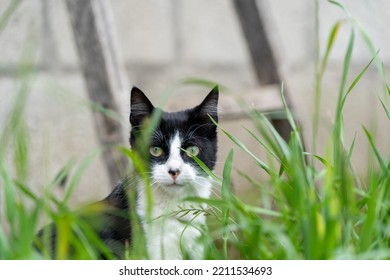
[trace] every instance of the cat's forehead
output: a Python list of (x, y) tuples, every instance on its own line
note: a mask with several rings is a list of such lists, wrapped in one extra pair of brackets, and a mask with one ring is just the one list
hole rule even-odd
[(177, 122), (179, 121), (184, 122), (189, 120), (191, 114), (190, 110), (181, 110), (183, 111), (169, 112), (163, 112), (162, 117), (162, 121), (169, 122)]
[(159, 127), (161, 130), (165, 130), (165, 132), (172, 132), (178, 130), (185, 130), (192, 121), (191, 122), (191, 117), (188, 111), (180, 111), (178, 112), (164, 112), (160, 121), (160, 123)]

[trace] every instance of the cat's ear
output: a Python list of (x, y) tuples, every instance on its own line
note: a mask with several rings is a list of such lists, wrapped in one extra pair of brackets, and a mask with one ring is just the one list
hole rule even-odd
[(216, 121), (217, 123), (218, 121), (218, 107), (219, 91), (218, 86), (215, 86), (206, 97), (201, 104), (197, 107), (199, 116), (204, 119), (209, 119), (210, 117)]
[(150, 101), (142, 91), (136, 87), (133, 87), (131, 91), (130, 104), (130, 115), (129, 119), (132, 126), (136, 126), (140, 125), (143, 120), (151, 115), (154, 109), (154, 107)]

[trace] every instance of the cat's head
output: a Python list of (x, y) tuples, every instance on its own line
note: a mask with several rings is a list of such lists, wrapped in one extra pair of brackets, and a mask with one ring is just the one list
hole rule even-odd
[(201, 104), (193, 108), (176, 112), (168, 112), (160, 111), (161, 115), (157, 124), (150, 135), (149, 143), (140, 143), (142, 132), (151, 124), (147, 121), (151, 118), (152, 114), (160, 109), (154, 107), (150, 101), (140, 89), (134, 87), (131, 92), (131, 103), (130, 122), (132, 126), (130, 137), (130, 143), (133, 149), (137, 149), (141, 145), (146, 145), (148, 156), (151, 184), (168, 189), (175, 189), (188, 186), (192, 186), (203, 183), (206, 177), (205, 173), (194, 160), (191, 155), (193, 155), (200, 159), (211, 171), (214, 167), (216, 162), (217, 146), (217, 128), (210, 118), (218, 122), (218, 87), (214, 87)]

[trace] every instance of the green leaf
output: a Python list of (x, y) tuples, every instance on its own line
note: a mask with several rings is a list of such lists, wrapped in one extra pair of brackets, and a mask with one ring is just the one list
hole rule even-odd
[(348, 89), (346, 93), (343, 98), (341, 108), (343, 108), (347, 97), (352, 90), (354, 88), (361, 78), (365, 73), (372, 63), (376, 57), (376, 55), (379, 53), (377, 52), (376, 54), (365, 67), (358, 75), (354, 80)]
[(354, 150), (356, 137), (356, 133), (351, 144), (348, 154), (348, 158), (347, 162), (351, 162), (351, 158)]
[(8, 6), (0, 16), (0, 32), (2, 32), (8, 23), (10, 19), (17, 9), (22, 2), (22, 0), (14, 0), (10, 2)]
[(16, 205), (17, 196), (16, 195), (15, 189), (9, 176), (8, 170), (1, 164), (2, 162), (0, 161), (0, 167), (2, 182), (2, 187), (4, 190), (4, 199), (6, 214), (7, 219), (11, 225), (11, 226), (15, 223), (16, 211), (17, 206)]
[(327, 64), (328, 60), (330, 54), (337, 37), (337, 35), (341, 26), (344, 22), (344, 20), (338, 20), (333, 26), (329, 35), (329, 36), (325, 53), (324, 57), (322, 60), (321, 66), (320, 69), (320, 75), (323, 75), (324, 72)]
[(245, 152), (254, 159), (257, 164), (265, 171), (269, 174), (270, 174), (270, 169), (267, 164), (262, 161), (255, 156), (246, 146), (235, 137), (222, 128), (221, 127), (216, 121), (211, 118), (215, 125), (232, 141)]
[(377, 159), (384, 174), (386, 174), (386, 176), (390, 176), (390, 172), (387, 167), (383, 159), (382, 158), (380, 153), (376, 147), (372, 136), (368, 130), (364, 125), (363, 128), (363, 129), (369, 141), (371, 147)]
[[(223, 171), (222, 194), (222, 200), (226, 201), (230, 201), (232, 197), (231, 188), (231, 174), (233, 158), (233, 149), (231, 149), (226, 159)], [(222, 210), (222, 238), (224, 242), (223, 249), (225, 258), (227, 259), (227, 244), (229, 236), (229, 226), (230, 212), (230, 208), (225, 206)]]
[(382, 100), (379, 98), (382, 105), (384, 109), (389, 120), (390, 120), (390, 112)]
[(354, 29), (352, 29), (349, 40), (347, 50), (345, 55), (342, 74), (342, 78), (340, 84), (339, 94), (337, 108), (337, 112), (339, 116), (341, 114), (344, 103), (343, 102), (344, 90), (346, 83), (350, 67), (351, 59), (353, 51), (355, 37), (355, 33)]
[(379, 51), (380, 50), (376, 51), (376, 49), (370, 37), (364, 28), (359, 22), (355, 20), (354, 22), (355, 26), (357, 26), (359, 32), (371, 54), (375, 59), (375, 63), (377, 68), (382, 75), (385, 81), (384, 69), (382, 64), (381, 66), (380, 60), (379, 60), (377, 55)]
[(17, 188), (25, 195), (35, 202), (41, 201), (40, 200), (40, 198), (35, 194), (34, 193), (29, 187), (20, 182), (16, 181), (14, 183)]
[(279, 161), (282, 161), (279, 158), (279, 156), (275, 154), (273, 150), (265, 143), (250, 130), (248, 128), (244, 127), (243, 127), (260, 145), (264, 147), (267, 152), (274, 158)]
[(218, 84), (218, 87), (220, 91), (228, 91), (228, 89), (227, 88), (222, 86), (218, 83), (217, 82), (205, 79), (194, 77), (190, 77), (192, 78), (188, 78), (181, 80), (181, 83), (185, 85), (187, 84), (192, 85), (200, 85), (208, 88), (212, 88), (216, 86)]
[(337, 1), (333, 0), (329, 0), (327, 1), (337, 6), (343, 10), (347, 15), (347, 16), (351, 18), (351, 15), (349, 11), (344, 5)]
[[(204, 171), (216, 182), (220, 185), (222, 184), (222, 180), (217, 177), (200, 159), (195, 156), (191, 156), (191, 157), (202, 169)], [(184, 149), (181, 150), (185, 151)]]
[(233, 162), (233, 153), (234, 155), (233, 149), (230, 149), (229, 153), (225, 161), (223, 172), (222, 191), (222, 198), (223, 200), (228, 199), (231, 195), (231, 173)]
[(284, 94), (284, 83), (282, 83), (281, 86), (280, 95), (281, 93), (281, 98), (283, 103), (287, 118), (291, 126), (293, 131), (298, 131), (297, 127), (292, 114), (286, 101)]
[(67, 205), (70, 198), (73, 193), (74, 190), (79, 183), (86, 169), (90, 166), (92, 162), (96, 157), (102, 153), (103, 152), (99, 149), (96, 150), (92, 152), (84, 158), (76, 170), (74, 176), (71, 178), (66, 190), (62, 203), (65, 205)]
[[(289, 158), (290, 156), (290, 149), (288, 145), (284, 139), (283, 139), (275, 128), (273, 124), (268, 120), (268, 118), (256, 111), (255, 111), (253, 116), (257, 116), (271, 134), (271, 138), (266, 131), (262, 129), (258, 124), (257, 127), (260, 131), (262, 135), (267, 141), (269, 146), (273, 149), (274, 153), (278, 155), (279, 159), (280, 160), (285, 157)], [(276, 141), (277, 146), (275, 144)], [(279, 147), (279, 149), (275, 148)]]

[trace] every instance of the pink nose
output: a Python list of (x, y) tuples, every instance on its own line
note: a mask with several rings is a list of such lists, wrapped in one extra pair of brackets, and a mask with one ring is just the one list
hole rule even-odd
[(170, 174), (174, 181), (176, 181), (176, 180), (180, 173), (180, 170), (178, 169), (171, 169), (167, 172)]

